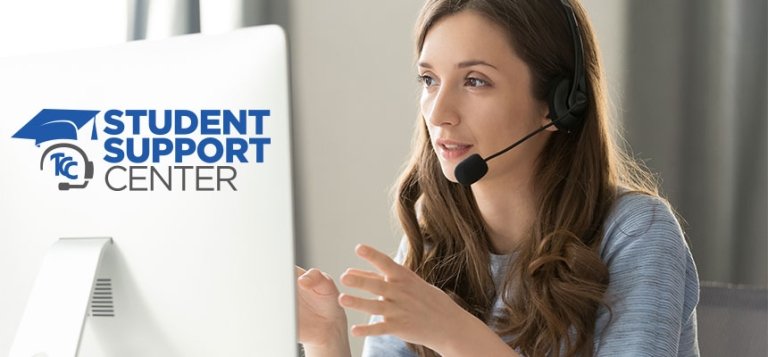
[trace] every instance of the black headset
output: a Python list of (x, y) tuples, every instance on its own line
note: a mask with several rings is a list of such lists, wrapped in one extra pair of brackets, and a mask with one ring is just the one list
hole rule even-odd
[(588, 99), (584, 66), (583, 49), (583, 45), (578, 23), (574, 12), (568, 0), (560, 0), (563, 6), (565, 11), (574, 46), (574, 55), (575, 59), (573, 79), (563, 77), (559, 77), (554, 80), (550, 86), (549, 98), (549, 113), (548, 117), (558, 129), (569, 133), (575, 131), (580, 127), (582, 120), (582, 116), (586, 110)]
[(85, 163), (85, 181), (81, 184), (73, 184), (66, 182), (61, 182), (58, 186), (59, 190), (68, 190), (71, 188), (84, 188), (88, 185), (88, 180), (93, 178), (94, 172), (94, 166), (92, 161), (89, 161), (87, 156), (84, 151), (80, 148), (72, 144), (66, 143), (60, 143), (51, 146), (47, 148), (44, 152), (41, 157), (40, 166), (40, 170), (42, 170), (45, 159), (49, 152), (55, 149), (62, 147), (72, 149), (78, 152), (82, 157)]

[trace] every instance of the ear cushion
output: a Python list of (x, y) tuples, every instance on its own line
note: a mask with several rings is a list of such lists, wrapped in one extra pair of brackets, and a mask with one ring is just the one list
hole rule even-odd
[(574, 97), (574, 103), (569, 103), (569, 99), (571, 86), (571, 82), (568, 78), (560, 77), (553, 81), (550, 86), (549, 99), (549, 113), (548, 118), (553, 121), (555, 126), (560, 130), (567, 132), (572, 132), (579, 128), (581, 121), (581, 116), (586, 106), (586, 96), (582, 93), (578, 92)]
[(87, 161), (87, 159), (86, 158), (85, 167), (85, 179), (92, 179), (94, 175), (94, 166), (92, 161)]

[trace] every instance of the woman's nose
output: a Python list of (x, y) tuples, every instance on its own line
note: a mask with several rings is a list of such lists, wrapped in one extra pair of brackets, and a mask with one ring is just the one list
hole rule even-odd
[(442, 87), (431, 100), (427, 100), (427, 103), (422, 103), (429, 106), (428, 111), (425, 115), (430, 124), (436, 126), (451, 125), (455, 125), (459, 123), (460, 119), (459, 113), (457, 109), (458, 104), (456, 96), (450, 88)]

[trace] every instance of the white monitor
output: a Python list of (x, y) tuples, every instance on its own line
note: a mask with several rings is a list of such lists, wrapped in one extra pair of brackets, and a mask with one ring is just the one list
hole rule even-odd
[(51, 356), (293, 356), (297, 355), (293, 266), (293, 220), (288, 73), (284, 32), (278, 26), (262, 26), (214, 36), (190, 35), (165, 40), (134, 42), (114, 47), (0, 59), (0, 322), (0, 355), (34, 357)]

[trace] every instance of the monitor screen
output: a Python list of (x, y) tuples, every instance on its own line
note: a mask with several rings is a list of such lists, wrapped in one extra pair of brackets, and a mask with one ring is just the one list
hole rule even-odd
[[(293, 218), (288, 74), (285, 35), (278, 26), (261, 26), (219, 35), (188, 35), (165, 40), (135, 42), (113, 47), (0, 59), (0, 233), (0, 353), (23, 356), (60, 356), (59, 351), (74, 342), (77, 356), (296, 356), (296, 344), (293, 264)], [(78, 328), (67, 321), (85, 319)]]

